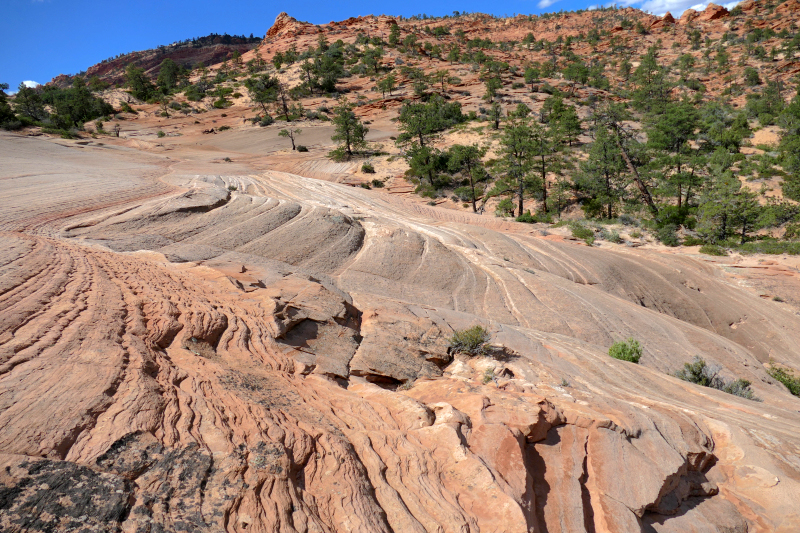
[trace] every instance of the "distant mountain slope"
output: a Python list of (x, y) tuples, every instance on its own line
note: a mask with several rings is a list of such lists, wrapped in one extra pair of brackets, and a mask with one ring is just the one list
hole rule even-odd
[[(127, 65), (132, 63), (144, 69), (149, 75), (156, 76), (161, 62), (168, 58), (182, 66), (190, 68), (201, 62), (207, 65), (219, 63), (228, 58), (236, 51), (242, 54), (258, 46), (261, 41), (261, 37), (232, 36), (227, 34), (210, 34), (210, 35), (161, 46), (154, 49), (133, 52), (105, 60), (88, 68), (85, 72), (86, 77), (96, 76), (112, 84), (121, 83), (124, 79), (124, 72)], [(61, 86), (69, 86), (74, 75), (59, 75), (49, 82)]]

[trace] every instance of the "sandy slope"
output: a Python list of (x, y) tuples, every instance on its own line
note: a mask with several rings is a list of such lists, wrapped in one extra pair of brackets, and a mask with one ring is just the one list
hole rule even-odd
[[(252, 137), (182, 137), (134, 146), (133, 139), (87, 144), (0, 135), (0, 241), (0, 529), (11, 531), (447, 531), (796, 531), (800, 525), (800, 403), (763, 371), (769, 359), (800, 369), (798, 308), (758, 296), (751, 286), (760, 283), (758, 264), (716, 264), (693, 256), (619, 247), (600, 249), (539, 235), (527, 225), (431, 207), (393, 195), (335, 184), (337, 169), (247, 146)], [(669, 377), (696, 353), (725, 367), (726, 376), (749, 378), (762, 402), (749, 401)], [(446, 351), (451, 331), (479, 322), (491, 330), (494, 345), (488, 357), (454, 358)], [(640, 365), (613, 360), (605, 354), (612, 341), (631, 335), (646, 348)], [(764, 264), (783, 278), (771, 286), (797, 287), (797, 270)], [(211, 162), (230, 150), (234, 163)]]

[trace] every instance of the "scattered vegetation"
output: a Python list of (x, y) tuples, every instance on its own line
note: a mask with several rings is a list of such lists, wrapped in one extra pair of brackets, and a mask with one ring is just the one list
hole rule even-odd
[(696, 356), (692, 363), (685, 363), (684, 368), (676, 372), (675, 376), (685, 381), (707, 387), (713, 388), (740, 397), (756, 401), (761, 401), (750, 388), (751, 383), (747, 380), (743, 379), (738, 379), (731, 381), (725, 380), (720, 374), (722, 367), (715, 365), (708, 365), (702, 357)]
[(781, 367), (772, 366), (768, 371), (769, 375), (786, 386), (790, 393), (796, 396), (800, 396), (800, 377), (797, 377), (792, 373)]

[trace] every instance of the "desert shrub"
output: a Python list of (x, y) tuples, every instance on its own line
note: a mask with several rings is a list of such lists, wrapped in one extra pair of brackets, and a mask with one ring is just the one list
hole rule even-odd
[(231, 129), (230, 126), (225, 125), (218, 128), (218, 131), (225, 131)]
[(263, 115), (265, 116), (260, 117), (259, 122), (259, 126), (264, 127), (268, 126), (274, 123), (274, 118), (271, 116), (267, 114)]
[(386, 185), (385, 184), (382, 180), (376, 179), (374, 179), (371, 181), (371, 185), (376, 188), (382, 188)]
[(794, 376), (782, 368), (774, 367), (768, 370), (769, 375), (783, 384), (790, 392), (792, 394), (796, 396), (800, 396), (800, 378)]
[(704, 244), (699, 250), (699, 252), (704, 254), (716, 256), (725, 256), (729, 254), (726, 249), (720, 246), (712, 244)]
[(131, 107), (129, 103), (125, 101), (121, 101), (120, 104), (121, 111), (124, 112), (134, 114), (138, 114), (138, 111), (137, 111)]
[(499, 217), (503, 217), (512, 216), (515, 208), (513, 201), (509, 198), (505, 198), (499, 202), (496, 208), (495, 215)]
[(656, 238), (663, 244), (667, 246), (674, 247), (680, 245), (680, 241), (676, 232), (678, 228), (672, 224), (666, 224), (657, 230), (656, 234)]
[(228, 188), (229, 191), (235, 191), (239, 188), (237, 186), (233, 185), (229, 185)]
[(371, 186), (369, 182), (363, 182), (365, 183), (361, 183), (360, 186), (365, 189), (371, 189)]
[(483, 375), (482, 380), (483, 385), (492, 382), (495, 378), (494, 368), (486, 368)]
[(618, 232), (616, 231), (603, 228), (600, 233), (600, 238), (604, 240), (618, 244), (622, 242), (622, 239)]
[(307, 152), (309, 151), (307, 147), (303, 145), (297, 145), (296, 151), (299, 152)]
[(800, 224), (787, 224), (785, 228), (785, 232), (784, 237), (786, 239), (795, 239), (800, 238)]
[(361, 172), (363, 173), (367, 173), (374, 174), (375, 172), (374, 166), (370, 163), (366, 162), (362, 164), (361, 168)]
[(706, 242), (704, 240), (697, 237), (691, 236), (686, 236), (683, 241), (683, 245), (686, 246), (691, 246), (702, 245)]
[(626, 226), (638, 226), (639, 224), (637, 220), (633, 217), (629, 215), (625, 214), (621, 214), (618, 218), (619, 223), (622, 224)]
[(722, 367), (715, 365), (708, 365), (700, 356), (695, 356), (694, 360), (690, 363), (685, 363), (684, 368), (676, 372), (674, 376), (685, 381), (725, 392), (740, 397), (756, 401), (761, 401), (750, 388), (751, 382), (741, 378), (731, 381), (726, 381), (720, 374)]
[(485, 352), (485, 346), (491, 338), (490, 334), (486, 329), (479, 325), (463, 330), (458, 330), (454, 332), (449, 342), (450, 349), (451, 353), (461, 353), (474, 356), (481, 355)]
[(778, 255), (782, 254), (795, 255), (800, 255), (800, 242), (792, 241), (762, 240), (763, 241), (748, 242), (738, 247), (739, 251), (744, 254), (769, 254)]
[(639, 342), (631, 337), (624, 341), (618, 341), (612, 344), (608, 351), (609, 355), (613, 358), (638, 364), (642, 354), (642, 348)]
[(594, 232), (590, 229), (578, 223), (570, 224), (572, 236), (579, 239), (583, 239), (586, 243), (591, 245), (594, 241)]
[(529, 210), (514, 219), (518, 222), (529, 223), (552, 223), (552, 218), (549, 214), (545, 213), (538, 213), (534, 215)]
[(164, 132), (160, 130), (157, 132), (157, 136), (160, 138), (162, 138), (166, 136), (165, 132)]

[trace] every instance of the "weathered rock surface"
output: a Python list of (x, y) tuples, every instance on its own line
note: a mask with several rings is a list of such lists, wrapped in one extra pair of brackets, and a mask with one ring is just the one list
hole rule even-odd
[[(172, 162), (153, 156), (133, 165), (130, 152), (79, 148), (1, 134), (0, 152), (15, 154), (1, 170), (0, 188), (9, 200), (0, 211), (0, 529), (18, 532), (72, 531), (311, 532), (796, 531), (800, 524), (796, 495), (800, 492), (800, 401), (767, 376), (762, 365), (770, 359), (798, 368), (799, 316), (730, 283), (717, 268), (691, 257), (640, 251), (609, 251), (534, 237), (509, 224), (446, 212), (367, 191), (278, 172), (212, 176), (169, 173), (176, 191), (156, 180)], [(732, 376), (750, 379), (761, 403), (684, 383), (668, 375), (699, 353)], [(480, 323), (494, 334), (489, 356), (469, 359), (447, 352), (451, 331)], [(642, 340), (645, 350), (640, 366), (608, 358), (608, 344), (631, 335)], [(61, 171), (52, 195), (36, 193), (49, 178), (41, 160)]]

